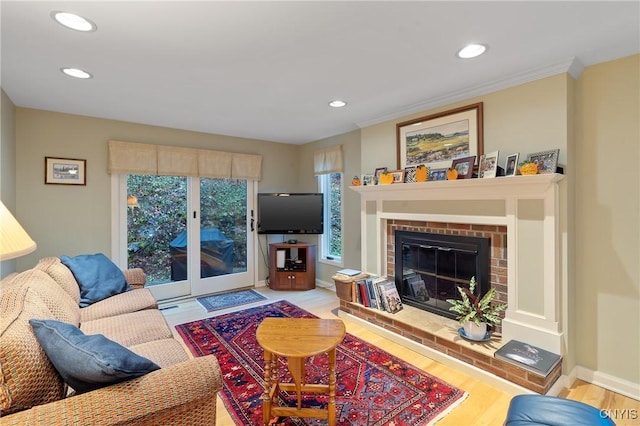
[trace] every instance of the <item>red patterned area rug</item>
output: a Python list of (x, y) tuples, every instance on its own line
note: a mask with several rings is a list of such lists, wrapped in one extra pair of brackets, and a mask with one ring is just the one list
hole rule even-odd
[[(348, 333), (337, 349), (337, 387), (336, 408), (338, 425), (364, 426), (383, 425), (430, 425), (442, 417), (466, 398), (466, 393), (378, 348)], [(270, 317), (289, 317), (316, 318), (312, 314), (286, 301), (279, 301), (270, 304), (175, 326), (195, 356), (214, 354), (218, 359), (222, 372), (223, 382), (222, 399), (237, 425), (262, 425), (262, 391), (264, 364), (263, 352), (256, 339), (256, 330), (263, 318)], [(309, 358), (306, 365), (307, 383), (326, 383), (328, 359), (325, 354)], [(303, 406), (316, 407), (326, 407), (327, 398), (317, 394), (305, 395)], [(326, 420), (292, 418), (283, 419), (285, 425), (326, 425)], [(278, 397), (280, 405), (295, 405), (295, 395), (282, 391)], [(284, 374), (286, 367), (281, 358), (280, 375)]]

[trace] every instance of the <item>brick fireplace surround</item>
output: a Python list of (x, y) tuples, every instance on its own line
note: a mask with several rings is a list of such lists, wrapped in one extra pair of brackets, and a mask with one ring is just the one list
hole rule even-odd
[[(506, 244), (507, 231), (505, 226), (495, 225), (483, 225), (452, 223), (413, 221), (393, 219), (387, 219), (386, 224), (387, 246), (387, 276), (393, 277), (395, 273), (395, 266), (394, 262), (395, 256), (395, 231), (405, 231), (462, 236), (491, 238), (489, 282), (490, 286), (496, 289), (496, 302), (507, 302), (507, 270), (508, 266)], [(495, 332), (502, 333), (499, 325)]]
[[(458, 322), (408, 305), (399, 313), (391, 314), (344, 300), (340, 301), (340, 315), (350, 318), (396, 342), (438, 361), (464, 370), (472, 375), (478, 374), (500, 388), (527, 390), (544, 394), (557, 392), (556, 381), (562, 376), (562, 362), (544, 377), (495, 358), (493, 353), (510, 339), (521, 340), (561, 354), (563, 339), (560, 302), (562, 270), (558, 258), (561, 252), (559, 220), (562, 211), (559, 207), (561, 175), (503, 178), (447, 182), (436, 182), (351, 188), (361, 194), (362, 240), (362, 270), (394, 279), (394, 231), (401, 230), (491, 238), (490, 284), (498, 290), (498, 299), (509, 303), (502, 330), (495, 331), (488, 342), (471, 342), (459, 337)], [(541, 271), (534, 281), (537, 287), (533, 293), (520, 286), (530, 286), (531, 263)], [(539, 240), (532, 257), (523, 248), (521, 240)], [(533, 201), (540, 214), (531, 215), (523, 210)], [(461, 209), (459, 201), (478, 201), (477, 207)], [(545, 252), (539, 257), (535, 252)], [(539, 297), (538, 303), (530, 302)], [(524, 254), (528, 263), (523, 263)]]

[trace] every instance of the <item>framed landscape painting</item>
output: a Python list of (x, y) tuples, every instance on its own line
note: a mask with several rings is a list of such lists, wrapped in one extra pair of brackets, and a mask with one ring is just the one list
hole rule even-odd
[(396, 126), (398, 169), (403, 169), (409, 166), (423, 164), (432, 169), (447, 167), (452, 164), (453, 160), (473, 156), (479, 158), (483, 153), (483, 103), (478, 103), (399, 123)]

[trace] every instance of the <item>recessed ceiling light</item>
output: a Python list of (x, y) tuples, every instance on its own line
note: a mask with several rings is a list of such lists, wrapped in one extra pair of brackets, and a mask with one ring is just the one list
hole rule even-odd
[(75, 14), (67, 12), (55, 11), (51, 13), (52, 18), (59, 23), (64, 26), (71, 29), (84, 32), (89, 32), (94, 31), (98, 28), (95, 24), (87, 19)]
[(336, 108), (338, 108), (346, 106), (348, 104), (344, 101), (340, 100), (335, 100), (330, 102), (329, 101), (329, 106)]
[(463, 48), (458, 51), (457, 55), (459, 58), (466, 59), (477, 57), (485, 52), (488, 46), (481, 44), (469, 44)]
[(61, 71), (65, 74), (71, 77), (82, 79), (89, 79), (93, 77), (92, 74), (89, 73), (83, 70), (74, 68), (62, 68)]

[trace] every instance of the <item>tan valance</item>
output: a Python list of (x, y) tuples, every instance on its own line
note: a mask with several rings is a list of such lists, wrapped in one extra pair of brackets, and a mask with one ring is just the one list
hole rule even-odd
[(254, 180), (261, 180), (261, 166), (262, 158), (261, 156), (246, 154), (234, 154), (232, 160), (232, 177), (237, 178), (240, 176), (246, 176), (245, 179)]
[(254, 180), (260, 180), (262, 156), (251, 154), (232, 153), (219, 151), (169, 146), (116, 141), (111, 140), (109, 144), (109, 153), (108, 172), (112, 174), (147, 174), (177, 176), (194, 176), (214, 178), (228, 178)]
[(157, 148), (157, 157), (158, 175), (175, 176), (198, 176), (198, 167), (197, 150), (186, 148), (167, 146), (159, 146)]
[(315, 175), (338, 173), (343, 171), (343, 157), (341, 144), (316, 151), (314, 154), (314, 171)]
[(109, 153), (108, 172), (111, 174), (119, 174), (123, 173), (136, 174), (157, 174), (157, 158), (156, 145), (125, 142), (113, 140), (109, 142)]
[(201, 177), (218, 178), (231, 178), (231, 165), (234, 154), (220, 151), (200, 150), (198, 152), (198, 166)]

